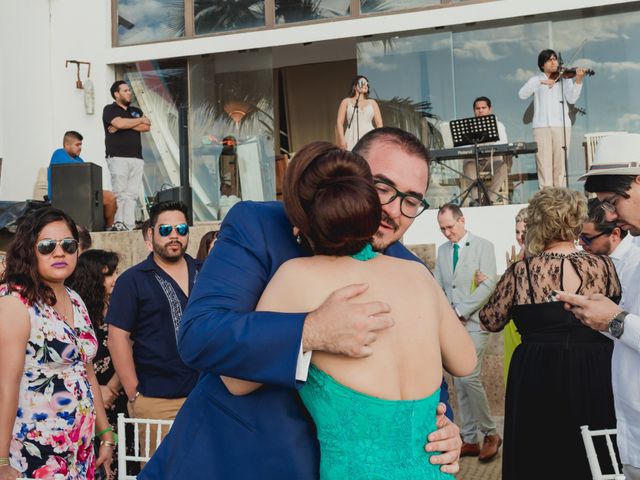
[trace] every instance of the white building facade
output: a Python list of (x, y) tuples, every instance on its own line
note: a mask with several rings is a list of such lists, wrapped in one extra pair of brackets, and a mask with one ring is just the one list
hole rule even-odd
[[(440, 2), (436, 0), (320, 0), (305, 10), (305, 2), (194, 0), (5, 0), (0, 3), (0, 200), (20, 201), (31, 197), (39, 168), (47, 166), (52, 152), (61, 146), (63, 132), (77, 129), (84, 137), (83, 159), (102, 166), (105, 189), (110, 184), (104, 159), (103, 106), (111, 101), (108, 88), (115, 79), (126, 79), (132, 86), (138, 104), (153, 119), (152, 133), (144, 135), (145, 193), (150, 196), (169, 185), (179, 185), (179, 110), (187, 111), (188, 147), (195, 220), (220, 220), (230, 197), (274, 200), (278, 193), (278, 159), (314, 139), (334, 140), (335, 117), (340, 98), (345, 97), (355, 72), (366, 75), (382, 108), (385, 124), (410, 129), (432, 148), (446, 147), (446, 121), (471, 116), (473, 99), (482, 95), (492, 98), (495, 113), (506, 126), (510, 141), (532, 141), (530, 104), (517, 99), (517, 90), (536, 70), (537, 53), (547, 47), (561, 52), (568, 65), (593, 68), (597, 75), (585, 80), (585, 87), (572, 112), (573, 124), (568, 175), (572, 186), (584, 167), (583, 134), (600, 131), (640, 131), (640, 97), (635, 94), (640, 78), (640, 2), (589, 0), (513, 0)], [(499, 259), (513, 240), (513, 216), (537, 189), (533, 155), (515, 159), (508, 206), (470, 209), (466, 214), (472, 231), (495, 241)], [(433, 165), (433, 205), (453, 198), (460, 191), (455, 172), (443, 165)], [(422, 215), (406, 236), (407, 243), (442, 243), (432, 210)], [(76, 66), (66, 60), (90, 62), (95, 95), (94, 114), (86, 113), (84, 91), (76, 88)], [(80, 66), (81, 81), (87, 81), (87, 66)]]

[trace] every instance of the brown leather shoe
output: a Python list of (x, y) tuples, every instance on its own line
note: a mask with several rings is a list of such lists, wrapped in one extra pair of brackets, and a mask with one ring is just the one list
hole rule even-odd
[(478, 456), (480, 453), (480, 447), (479, 443), (472, 444), (464, 442), (463, 443), (461, 448), (460, 457), (471, 456)]
[(501, 445), (502, 445), (502, 440), (498, 434), (485, 436), (483, 443), (482, 448), (479, 453), (479, 461), (487, 462), (495, 458)]

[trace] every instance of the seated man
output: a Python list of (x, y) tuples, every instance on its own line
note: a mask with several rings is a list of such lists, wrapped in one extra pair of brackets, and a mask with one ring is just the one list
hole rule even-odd
[[(492, 175), (492, 180), (490, 186), (488, 187), (489, 197), (492, 203), (501, 198), (498, 192), (501, 186), (507, 177), (510, 166), (510, 159), (500, 156), (492, 158), (481, 158), (479, 162), (480, 173), (490, 171)], [(492, 105), (491, 100), (487, 97), (482, 96), (475, 99), (473, 104), (474, 116), (477, 117), (492, 115)], [(462, 188), (466, 190), (477, 177), (475, 160), (465, 160), (463, 167), (464, 175)], [(499, 140), (494, 144), (503, 144), (508, 143), (507, 133), (503, 123), (497, 120)], [(477, 200), (477, 191), (473, 187), (468, 198), (468, 202), (471, 203)]]
[[(79, 163), (84, 163), (84, 161), (80, 156), (82, 146), (83, 136), (79, 133), (75, 131), (68, 131), (64, 133), (63, 142), (63, 148), (56, 149), (52, 155), (47, 173), (48, 189), (48, 195), (49, 201), (52, 201), (51, 172), (51, 166), (60, 164)], [(113, 223), (116, 210), (116, 201), (114, 193), (103, 189), (103, 207), (106, 230), (111, 227)]]

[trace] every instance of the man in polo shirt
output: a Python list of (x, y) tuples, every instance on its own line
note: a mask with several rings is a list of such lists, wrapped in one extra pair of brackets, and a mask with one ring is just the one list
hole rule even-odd
[[(116, 372), (129, 400), (129, 413), (134, 418), (173, 420), (184, 401), (196, 384), (198, 373), (184, 364), (178, 353), (176, 340), (182, 315), (202, 263), (185, 254), (189, 239), (189, 228), (187, 222), (187, 207), (181, 202), (161, 202), (151, 209), (148, 233), (153, 249), (146, 260), (130, 268), (119, 277), (112, 295), (106, 321), (108, 325), (108, 345)], [(152, 440), (151, 453), (157, 448), (155, 431), (149, 436)]]
[(126, 82), (120, 80), (113, 83), (110, 90), (112, 96), (115, 101), (111, 104), (105, 106), (103, 112), (103, 123), (105, 134), (106, 159), (111, 175), (112, 187), (117, 199), (117, 208), (114, 227), (124, 229), (133, 229), (135, 225), (135, 210), (143, 173), (142, 149), (140, 133), (150, 131), (151, 123), (141, 110), (131, 105), (132, 93), (129, 86)]
[[(80, 156), (82, 149), (83, 141), (83, 137), (78, 131), (66, 131), (63, 137), (63, 148), (56, 149), (52, 155), (47, 173), (48, 195), (49, 201), (53, 201), (51, 179), (51, 167), (57, 165), (75, 163), (84, 163), (84, 161)], [(103, 190), (103, 211), (106, 228), (111, 227), (114, 221), (114, 217), (116, 210), (116, 199), (113, 191)]]

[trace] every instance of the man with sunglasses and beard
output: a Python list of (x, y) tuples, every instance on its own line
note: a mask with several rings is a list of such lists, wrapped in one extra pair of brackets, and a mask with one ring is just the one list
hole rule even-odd
[[(105, 321), (108, 325), (108, 346), (115, 369), (129, 401), (129, 413), (132, 418), (143, 418), (173, 420), (186, 398), (197, 382), (197, 372), (186, 365), (179, 356), (176, 341), (181, 318), (201, 266), (200, 262), (185, 253), (189, 242), (188, 209), (183, 202), (163, 202), (153, 206), (150, 212), (148, 235), (153, 250), (144, 261), (130, 268), (119, 277), (111, 297), (109, 308)], [(150, 453), (157, 449), (155, 431), (152, 427)], [(141, 438), (141, 451), (144, 451), (145, 438)]]
[[(359, 295), (368, 289), (367, 284), (351, 284), (333, 292), (318, 309), (308, 313), (255, 312), (255, 307), (270, 279), (284, 262), (304, 254), (280, 202), (240, 202), (230, 210), (221, 227), (218, 238), (196, 285), (180, 328), (179, 345), (181, 355), (187, 364), (201, 372), (198, 384), (185, 403), (165, 441), (137, 478), (141, 480), (169, 478), (250, 480), (254, 478), (312, 480), (319, 479), (319, 448), (316, 436), (296, 392), (306, 381), (312, 351), (322, 351), (357, 358), (369, 357), (377, 347), (376, 337), (384, 332), (393, 332), (393, 312), (382, 302), (363, 303)], [(364, 135), (352, 150), (368, 161), (382, 207), (380, 227), (372, 240), (373, 248), (398, 258), (419, 261), (399, 241), (418, 215), (429, 206), (424, 198), (429, 180), (428, 151), (416, 136), (396, 128), (383, 126)], [(458, 427), (444, 416), (445, 404), (437, 408), (437, 430), (424, 433), (425, 451), (441, 453), (430, 457), (430, 462), (440, 465), (443, 472), (456, 473), (461, 442)], [(262, 383), (264, 387), (248, 396), (231, 395), (220, 379), (220, 374)], [(441, 400), (447, 402), (446, 383), (442, 383)]]
[(591, 198), (588, 203), (588, 220), (583, 224), (581, 233), (578, 238), (580, 244), (584, 250), (590, 253), (610, 256), (615, 266), (622, 285), (628, 284), (629, 278), (632, 273), (640, 263), (640, 248), (633, 242), (633, 233), (619, 227), (615, 221), (607, 221), (605, 211), (602, 207), (602, 203), (596, 198)]

